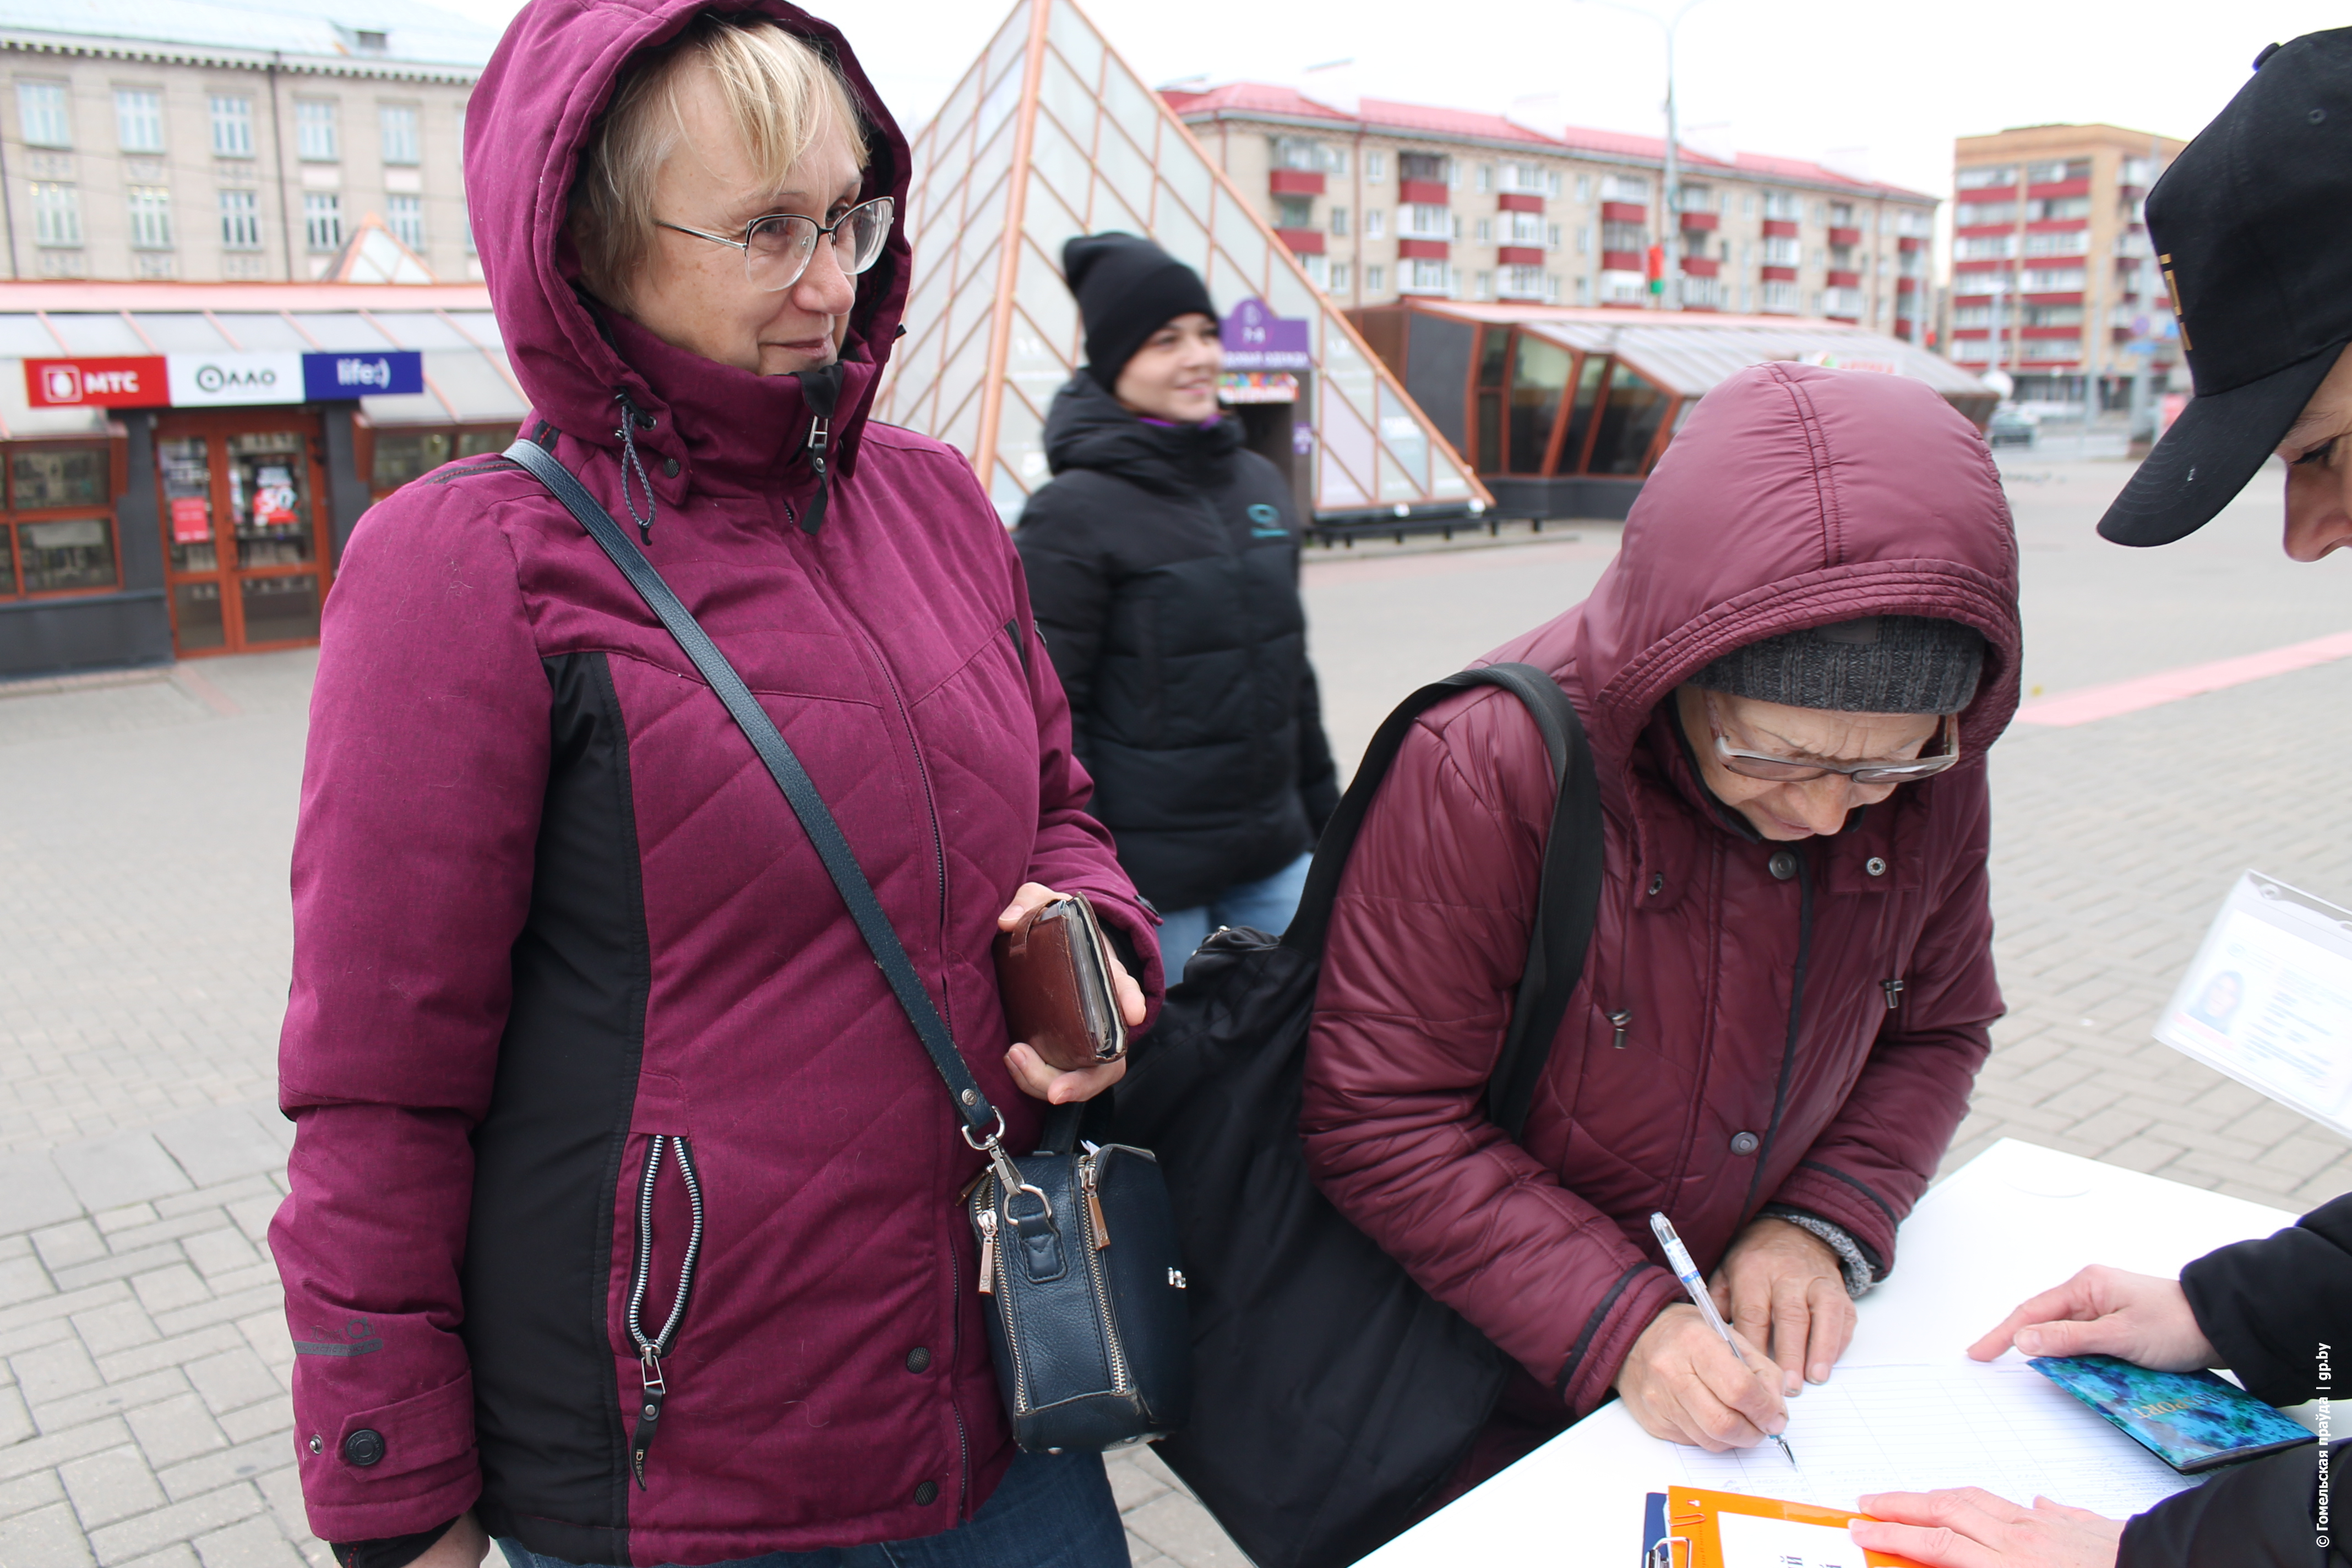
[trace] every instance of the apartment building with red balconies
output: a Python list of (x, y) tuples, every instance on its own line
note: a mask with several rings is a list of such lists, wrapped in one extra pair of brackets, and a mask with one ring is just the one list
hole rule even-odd
[(1948, 356), (1969, 368), (2006, 371), (2020, 398), (2115, 405), (2128, 395), (2128, 382), (2145, 368), (2164, 372), (2179, 360), (2167, 300), (2148, 244), (2143, 206), (2147, 189), (2185, 143), (2108, 124), (2030, 126), (1956, 140)]
[[(1162, 96), (1243, 191), (1262, 194), (1269, 221), (1335, 302), (1354, 309), (1422, 296), (1645, 309), (1660, 302), (1651, 287), (1653, 254), (1664, 239), (1664, 140), (1574, 128), (1542, 129), (1499, 115), (1369, 98), (1344, 109), (1287, 87), (1242, 82)], [(1720, 158), (1685, 146), (1679, 153), (1682, 187), (1674, 213), (1684, 309), (1827, 317), (1920, 342), (1927, 323), (1927, 250), (1937, 197), (1859, 179), (1811, 162), (1749, 153)]]

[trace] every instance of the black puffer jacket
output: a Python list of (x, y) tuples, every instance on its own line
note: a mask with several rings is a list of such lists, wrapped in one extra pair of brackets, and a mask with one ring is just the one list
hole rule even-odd
[(1078, 755), (1097, 782), (1092, 811), (1116, 836), (1120, 861), (1140, 890), (1164, 910), (1198, 907), (1226, 889), (1268, 877), (1310, 847), (1337, 802), (1337, 777), (1322, 727), (1298, 588), (1300, 524), (1286, 482), (1273, 464), (1244, 448), (1237, 421), (1180, 428), (1143, 422), (1082, 372), (1058, 393), (1047, 420), (1047, 453), (1055, 478), (1030, 499), (1014, 536), (1048, 652), (1071, 700)]
[[(2352, 1195), (2336, 1198), (2271, 1237), (2227, 1246), (2188, 1265), (2180, 1279), (2199, 1327), (2246, 1388), (2264, 1402), (2285, 1406), (2331, 1394), (2352, 1373)], [(2337, 1540), (2342, 1531), (2318, 1525), (2316, 1447), (2293, 1449), (2230, 1469), (2129, 1521), (2120, 1544), (2117, 1568), (2236, 1568), (2240, 1564), (2342, 1564), (2352, 1559)], [(2336, 1444), (2330, 1461), (2331, 1479), (2352, 1457), (2352, 1445)]]

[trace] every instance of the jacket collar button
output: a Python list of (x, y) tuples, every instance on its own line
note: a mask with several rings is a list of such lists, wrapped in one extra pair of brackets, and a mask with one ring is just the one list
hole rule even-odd
[(1794, 851), (1785, 848), (1774, 851), (1768, 862), (1768, 869), (1775, 879), (1785, 881), (1794, 877), (1798, 869), (1798, 859)]

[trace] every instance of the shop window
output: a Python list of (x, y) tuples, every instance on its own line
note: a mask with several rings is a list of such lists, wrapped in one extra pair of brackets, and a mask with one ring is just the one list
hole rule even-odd
[(371, 489), (378, 499), (448, 461), (500, 453), (513, 442), (515, 433), (510, 426), (452, 429), (404, 430), (377, 428), (370, 432), (373, 450), (370, 459)]
[(1476, 406), (1476, 467), (1479, 473), (1495, 474), (1502, 470), (1503, 392), (1508, 359), (1509, 331), (1503, 327), (1484, 328), (1478, 360)]
[(8, 449), (7, 511), (0, 517), (0, 597), (114, 590), (120, 584), (111, 507), (112, 453), (110, 447), (90, 445), (68, 447), (17, 447)]
[(1669, 401), (1664, 390), (1621, 364), (1610, 375), (1607, 398), (1600, 417), (1588, 471), (1597, 474), (1637, 474), (1664, 418)]
[(1572, 363), (1572, 353), (1562, 346), (1523, 333), (1516, 341), (1510, 391), (1508, 470), (1513, 473), (1538, 474), (1543, 472), (1546, 451), (1568, 384)]
[(116, 585), (117, 574), (110, 519), (86, 518), (16, 524), (17, 550), (26, 594), (110, 589)]
[(96, 447), (18, 448), (12, 454), (10, 463), (11, 510), (21, 511), (82, 506), (106, 507), (110, 502), (107, 451)]
[(1580, 365), (1557, 471), (1562, 473), (1582, 472), (1580, 465), (1593, 414), (1612, 361), (1601, 355), (1586, 355)]

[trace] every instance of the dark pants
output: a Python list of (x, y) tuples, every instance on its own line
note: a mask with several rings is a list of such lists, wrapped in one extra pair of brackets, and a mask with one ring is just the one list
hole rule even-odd
[[(1098, 1454), (1017, 1455), (998, 1489), (970, 1521), (939, 1534), (906, 1541), (803, 1552), (780, 1552), (716, 1565), (712, 1568), (1128, 1568), (1129, 1558), (1123, 1527)], [(533, 1552), (510, 1538), (498, 1542), (511, 1568), (576, 1568), (562, 1560)]]

